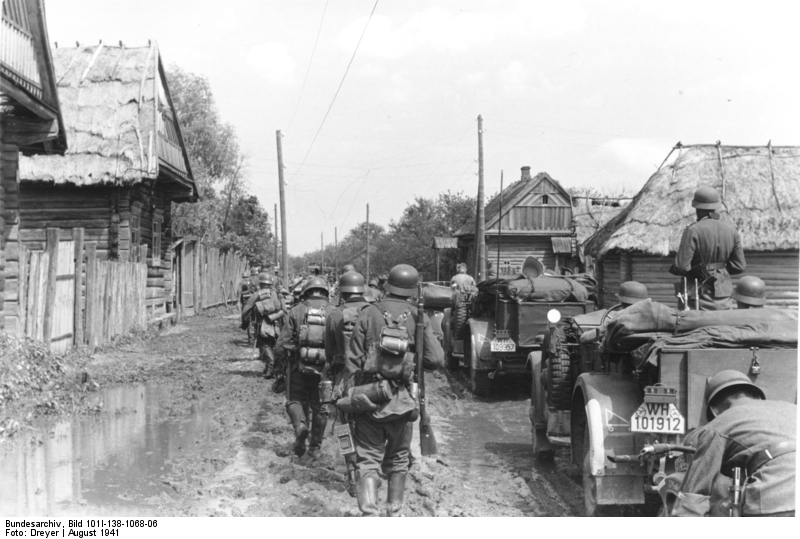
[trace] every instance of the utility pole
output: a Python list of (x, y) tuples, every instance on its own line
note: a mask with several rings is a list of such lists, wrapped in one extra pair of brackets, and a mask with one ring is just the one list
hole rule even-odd
[(278, 253), (279, 245), (279, 227), (278, 225), (279, 217), (277, 209), (277, 202), (274, 206), (274, 217), (275, 225), (274, 244), (275, 242), (274, 249), (275, 263), (276, 267), (280, 267), (279, 252)]
[(334, 266), (335, 272), (338, 276), (338, 255), (337, 251), (338, 245), (338, 227), (335, 227), (334, 231), (335, 235), (334, 240), (335, 238), (334, 245)]
[(282, 277), (284, 283), (288, 283), (288, 265), (287, 242), (286, 219), (285, 198), (284, 169), (282, 153), (282, 135), (280, 130), (277, 130), (276, 133), (279, 181), (279, 192), (281, 216), (281, 257), (283, 262), (282, 267)]
[(370, 269), (370, 243), (369, 208), (369, 203), (366, 206), (366, 267), (366, 271), (365, 280), (369, 283)]
[(476, 224), (475, 240), (474, 244), (475, 248), (475, 281), (479, 282), (486, 279), (486, 258), (484, 200), (484, 178), (482, 117), (480, 114), (477, 119), (478, 123), (478, 134), (479, 168), (478, 175), (479, 179), (477, 201)]
[(324, 247), (323, 234), (322, 231), (320, 235), (321, 241), (321, 252), (320, 256), (321, 256), (320, 262), (321, 270), (320, 268), (321, 273), (324, 273)]

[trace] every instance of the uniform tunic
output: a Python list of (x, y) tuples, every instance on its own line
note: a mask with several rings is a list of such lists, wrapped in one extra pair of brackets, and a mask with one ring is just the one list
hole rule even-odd
[[(375, 419), (376, 412), (356, 414), (355, 440), (357, 452), (357, 467), (360, 478), (377, 473), (380, 468), (386, 474), (407, 472), (409, 465), (409, 450), (413, 433), (412, 424), (407, 421), (407, 413), (414, 409), (405, 409), (397, 396), (385, 407), (398, 413), (394, 415), (381, 415), (380, 420)], [(398, 319), (407, 309), (410, 313), (405, 323), (409, 333), (409, 347), (414, 346), (417, 311), (414, 305), (401, 299), (385, 298), (380, 302), (366, 308), (361, 314), (354, 330), (347, 353), (343, 384), (345, 388), (372, 382), (375, 376), (362, 372), (370, 347), (379, 342), (381, 329), (385, 326), (383, 311), (387, 311), (394, 320)], [(443, 364), (444, 353), (430, 326), (430, 322), (423, 312), (424, 327), (424, 342), (423, 365), (426, 369), (435, 369)]]
[(476, 285), (475, 280), (470, 275), (466, 274), (460, 274), (460, 273), (453, 276), (450, 281), (451, 286), (455, 286), (459, 290), (472, 290)]
[[(272, 362), (274, 353), (273, 351), (280, 328), (278, 324), (259, 314), (256, 308), (256, 303), (261, 300), (261, 290), (255, 290), (244, 306), (241, 313), (242, 323), (242, 329), (246, 329), (249, 325), (252, 314), (255, 313), (256, 320), (254, 329), (256, 338), (256, 344), (260, 353), (260, 359)], [(276, 313), (280, 310), (285, 310), (285, 305), (281, 296), (274, 290), (265, 289), (264, 291), (269, 291), (271, 297), (263, 301), (272, 302)], [(261, 331), (262, 321), (266, 326), (267, 335), (263, 335)]]
[(320, 404), (319, 389), (320, 375), (300, 373), (295, 351), (287, 355), (286, 345), (297, 342), (299, 328), (304, 324), (306, 314), (309, 306), (314, 309), (326, 309), (326, 317), (331, 315), (332, 309), (328, 301), (323, 298), (310, 298), (292, 307), (286, 320), (276, 344), (276, 353), (280, 359), (287, 363), (287, 369), (291, 371), (291, 380), (287, 394), (287, 405), (296, 402), (310, 404), (311, 410), (317, 413), (327, 413), (324, 405)]
[[(730, 297), (733, 290), (730, 275), (741, 274), (747, 268), (739, 233), (730, 221), (721, 219), (718, 214), (711, 214), (687, 227), (684, 231), (676, 258), (669, 272), (679, 276), (686, 276), (688, 280), (687, 291), (690, 297), (694, 298), (694, 279), (699, 280), (700, 302), (700, 310), (724, 310), (732, 308)], [(706, 269), (710, 265), (720, 266)]]
[[(681, 494), (688, 493), (700, 496), (679, 497), (672, 514), (676, 516), (693, 516), (707, 511), (713, 483), (716, 475), (721, 472), (730, 477), (733, 465), (743, 466), (750, 457), (762, 450), (770, 448), (783, 441), (796, 442), (797, 406), (786, 402), (756, 400), (743, 398), (734, 401), (731, 407), (706, 425), (695, 430), (686, 438), (686, 443), (697, 448), (681, 488)], [(746, 483), (742, 515), (747, 516), (759, 516), (795, 510), (795, 452), (790, 452), (774, 458), (756, 470)]]

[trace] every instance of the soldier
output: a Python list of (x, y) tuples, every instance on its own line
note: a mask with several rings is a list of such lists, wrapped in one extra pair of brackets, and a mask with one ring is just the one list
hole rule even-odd
[(449, 284), (455, 289), (461, 291), (474, 289), (476, 285), (475, 280), (471, 276), (467, 274), (467, 267), (465, 263), (459, 263), (457, 266), (457, 274), (452, 277)]
[(341, 271), (343, 275), (350, 272), (356, 272), (355, 268), (352, 264), (348, 264), (344, 266), (343, 267)]
[[(379, 516), (377, 491), (380, 484), (378, 474), (381, 468), (388, 478), (387, 516), (397, 516), (402, 508), (406, 475), (409, 468), (410, 445), (412, 437), (412, 421), (416, 419), (417, 405), (409, 393), (408, 386), (413, 380), (416, 318), (423, 315), (424, 326), (424, 368), (433, 369), (442, 365), (444, 353), (424, 313), (419, 313), (409, 299), (416, 294), (419, 276), (412, 266), (401, 264), (392, 268), (385, 286), (386, 296), (378, 302), (363, 309), (355, 326), (347, 353), (342, 390), (388, 380), (392, 391), (388, 401), (376, 404), (367, 399), (368, 411), (355, 414), (355, 437), (358, 479), (356, 490), (359, 507), (364, 516)], [(390, 349), (407, 351), (389, 356), (384, 350)]]
[[(331, 313), (327, 319), (325, 341), (328, 364), (328, 378), (334, 381), (334, 393), (342, 394), (342, 381), (345, 365), (346, 354), (354, 328), (363, 309), (371, 303), (364, 298), (366, 290), (363, 276), (355, 271), (344, 273), (340, 278), (338, 285), (344, 303)], [(355, 454), (350, 454), (345, 457), (348, 473), (348, 492), (355, 497), (355, 482), (354, 473), (356, 465)], [(347, 423), (349, 418), (343, 413), (342, 424)]]
[(695, 298), (695, 286), (698, 290), (700, 310), (726, 310), (731, 308), (731, 294), (733, 289), (730, 278), (730, 274), (740, 274), (745, 270), (746, 264), (739, 233), (730, 221), (721, 219), (716, 210), (722, 209), (722, 205), (719, 193), (711, 187), (702, 187), (696, 190), (692, 204), (696, 211), (697, 221), (684, 230), (679, 249), (669, 273), (685, 277), (676, 287), (682, 289), (685, 282), (686, 295), (679, 292), (679, 309), (686, 308), (689, 298)]
[(369, 295), (368, 301), (374, 302), (379, 300), (383, 298), (384, 294), (379, 285), (379, 278), (374, 278), (369, 281), (369, 286), (367, 291)]
[(734, 370), (727, 370), (714, 375), (706, 386), (706, 413), (709, 423), (693, 431), (684, 442), (697, 448), (681, 487), (681, 492), (673, 510), (673, 516), (703, 516), (708, 513), (727, 516), (730, 500), (713, 500), (720, 474), (731, 478), (734, 468), (744, 468), (747, 479), (744, 485), (743, 503), (740, 514), (744, 516), (795, 516), (795, 457), (797, 406), (786, 402), (765, 400), (765, 393), (752, 383), (745, 374)]
[[(306, 451), (306, 441), (310, 433), (309, 454), (313, 459), (318, 458), (325, 427), (327, 422), (327, 407), (320, 402), (319, 387), (322, 372), (326, 365), (325, 342), (325, 332), (326, 320), (332, 310), (328, 300), (328, 288), (323, 278), (313, 277), (305, 285), (301, 293), (301, 301), (292, 308), (278, 340), (276, 348), (277, 355), (287, 361), (287, 396), (286, 409), (294, 429), (296, 438), (293, 447), (294, 454), (301, 457)], [(309, 418), (306, 409), (310, 409), (310, 416), (311, 429), (308, 428)]]
[[(617, 297), (620, 302), (620, 308), (624, 309), (636, 303), (649, 299), (649, 293), (647, 287), (643, 284), (636, 281), (626, 281), (621, 284), (618, 292)], [(612, 312), (606, 316), (604, 327), (588, 330), (582, 333), (579, 342), (583, 344), (596, 341), (604, 336), (608, 323), (610, 323), (616, 313)]]
[(738, 282), (732, 295), (737, 304), (737, 309), (763, 308), (766, 303), (766, 287), (764, 282), (760, 278), (753, 276), (744, 276)]
[(252, 295), (242, 310), (242, 329), (247, 329), (252, 318), (255, 318), (256, 345), (259, 349), (259, 358), (266, 363), (262, 376), (268, 379), (273, 377), (274, 360), (276, 339), (280, 330), (278, 323), (285, 315), (285, 308), (281, 295), (276, 291), (272, 290), (272, 280), (269, 273), (263, 272), (258, 276), (259, 290)]

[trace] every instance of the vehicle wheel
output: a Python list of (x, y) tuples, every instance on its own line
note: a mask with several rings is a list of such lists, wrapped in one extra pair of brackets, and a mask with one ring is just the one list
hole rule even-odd
[(486, 397), (490, 395), (492, 386), (492, 381), (489, 377), (489, 371), (473, 368), (477, 360), (474, 356), (476, 354), (472, 336), (468, 341), (464, 341), (470, 343), (469, 350), (465, 350), (465, 359), (469, 359), (470, 384), (471, 390), (474, 395)]
[(590, 460), (590, 442), (589, 427), (587, 424), (584, 430), (583, 439), (582, 475), (584, 495), (585, 517), (599, 517), (620, 516), (619, 511), (620, 507), (611, 505), (597, 505), (596, 479), (591, 475)]
[(553, 337), (556, 349), (555, 353), (548, 353), (547, 360), (547, 397), (548, 405), (558, 410), (569, 410), (571, 406), (572, 392), (572, 379), (570, 367), (570, 354), (569, 349), (566, 345), (566, 335), (564, 329), (560, 327), (555, 330)]
[(456, 300), (451, 310), (450, 326), (451, 332), (451, 336), (456, 339), (460, 339), (464, 338), (464, 330), (468, 317), (468, 310), (469, 304)]

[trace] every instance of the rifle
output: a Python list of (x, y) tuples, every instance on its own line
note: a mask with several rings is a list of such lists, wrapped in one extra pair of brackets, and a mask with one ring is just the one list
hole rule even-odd
[(424, 370), (423, 357), (424, 359), (424, 334), (425, 330), (424, 321), (424, 304), (422, 284), (418, 284), (417, 313), (417, 320), (415, 337), (416, 359), (417, 374), (419, 398), (420, 419), (419, 428), (420, 446), (421, 454), (424, 456), (434, 455), (438, 453), (438, 449), (436, 439), (431, 424), (430, 418), (426, 410), (425, 399)]

